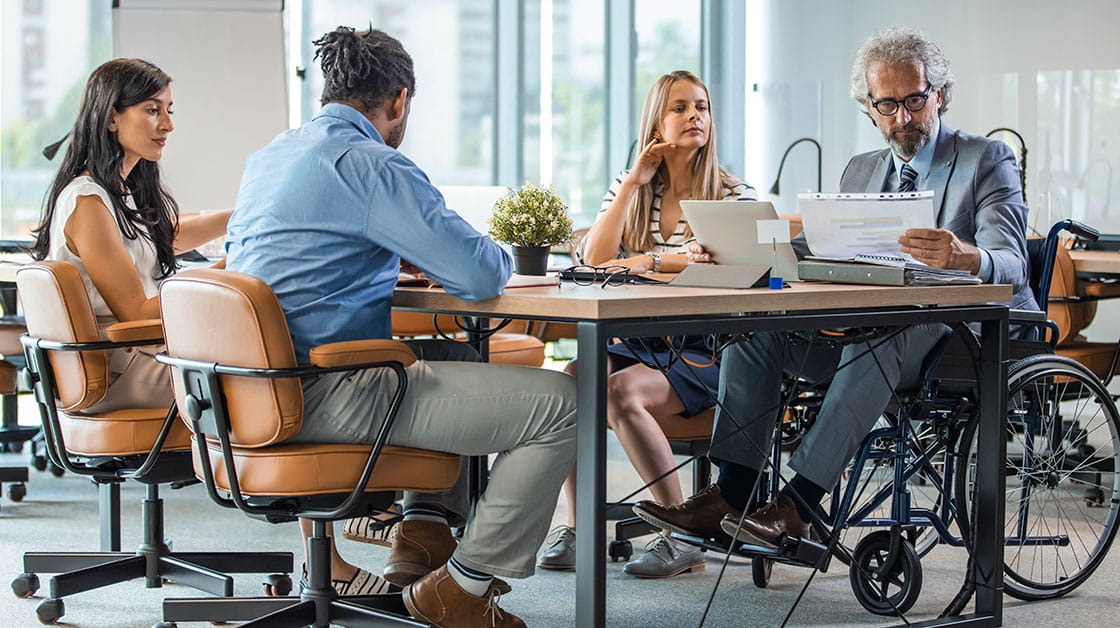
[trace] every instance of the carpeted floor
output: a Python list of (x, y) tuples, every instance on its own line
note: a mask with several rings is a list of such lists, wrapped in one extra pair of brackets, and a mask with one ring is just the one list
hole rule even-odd
[[(719, 583), (703, 626), (780, 626), (812, 572), (798, 568), (776, 565), (769, 588), (760, 591), (752, 583), (749, 561), (733, 559), (720, 580), (721, 556), (709, 555), (705, 571), (665, 580), (637, 580), (621, 573), (621, 563), (608, 564), (608, 625), (635, 628), (700, 626), (709, 599)], [(7, 580), (22, 572), (20, 557), (25, 550), (97, 550), (97, 497), (92, 483), (72, 476), (59, 478), (32, 470), (27, 496), (21, 503), (0, 500), (0, 574)], [(271, 550), (301, 552), (296, 524), (271, 525), (213, 505), (200, 485), (175, 491), (165, 490), (168, 535), (177, 550)], [(1073, 594), (1058, 600), (1027, 604), (1006, 598), (1006, 626), (1119, 626), (1116, 598), (1120, 557), (1115, 550), (1093, 577)], [(86, 628), (146, 628), (161, 620), (160, 603), (164, 597), (195, 595), (191, 589), (172, 584), (160, 589), (146, 589), (141, 581), (131, 581), (66, 598), (66, 612), (61, 624)], [(835, 561), (828, 573), (817, 574), (787, 624), (793, 626), (853, 626), (898, 624), (898, 620), (871, 615), (857, 603), (851, 592), (847, 568)], [(532, 578), (514, 582), (514, 591), (501, 599), (501, 605), (536, 627), (574, 627), (574, 576), (570, 573), (540, 571)], [(906, 618), (911, 621), (934, 619), (956, 592), (963, 576), (964, 550), (940, 546), (923, 560), (924, 587), (920, 600)], [(34, 610), (40, 598), (18, 599), (9, 593), (0, 593), (0, 627), (37, 626)], [(610, 471), (609, 496), (620, 497), (639, 482), (613, 437), (609, 449)], [(134, 547), (138, 541), (139, 502), (144, 493), (140, 486), (126, 486), (123, 492), (124, 549)], [(383, 548), (342, 541), (341, 550), (352, 562), (377, 571), (388, 553)], [(258, 595), (261, 590), (258, 576), (238, 576), (237, 594)], [(23, 464), (25, 454), (0, 454), (0, 464)], [(556, 519), (562, 521), (566, 508), (561, 498)], [(40, 595), (46, 592), (48, 576), (43, 576)], [(638, 539), (635, 550), (647, 539)]]

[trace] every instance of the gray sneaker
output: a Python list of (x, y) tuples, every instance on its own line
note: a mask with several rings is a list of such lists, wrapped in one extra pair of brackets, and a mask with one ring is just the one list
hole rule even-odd
[(676, 542), (661, 534), (657, 534), (653, 540), (647, 544), (643, 554), (623, 567), (623, 572), (641, 578), (665, 578), (675, 576), (684, 572), (701, 571), (706, 567), (703, 552), (697, 547)]
[(545, 539), (546, 545), (538, 557), (537, 566), (545, 569), (558, 570), (573, 570), (575, 566), (575, 548), (576, 538), (575, 529), (564, 525), (560, 525), (553, 529)]

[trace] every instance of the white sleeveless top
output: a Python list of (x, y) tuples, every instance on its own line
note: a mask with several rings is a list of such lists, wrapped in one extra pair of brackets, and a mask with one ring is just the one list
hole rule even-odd
[[(112, 312), (94, 285), (81, 259), (68, 248), (64, 231), (66, 223), (74, 210), (79, 196), (98, 196), (111, 213), (113, 205), (109, 193), (89, 176), (79, 176), (67, 185), (60, 193), (56, 201), (50, 231), (50, 249), (46, 259), (69, 262), (77, 268), (83, 280), (95, 315), (103, 325), (116, 321)], [(158, 295), (158, 286), (154, 277), (159, 274), (159, 265), (154, 246), (144, 238), (130, 239), (121, 234), (121, 239), (137, 270), (146, 299)], [(127, 196), (124, 201), (128, 207), (135, 208), (132, 196)]]

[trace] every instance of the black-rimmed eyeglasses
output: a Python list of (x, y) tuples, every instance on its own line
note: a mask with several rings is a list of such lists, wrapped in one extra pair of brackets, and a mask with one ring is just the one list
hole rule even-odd
[(583, 265), (574, 265), (560, 272), (561, 279), (569, 280), (578, 285), (585, 286), (599, 284), (601, 288), (605, 288), (609, 285), (620, 285), (632, 280), (628, 267), (620, 265), (599, 266)]
[[(921, 111), (926, 105), (932, 91), (932, 85), (930, 85), (924, 93), (910, 95), (900, 100), (888, 98), (877, 100), (872, 100), (871, 105), (880, 115), (888, 117), (896, 115), (900, 105), (904, 107), (908, 112), (915, 113)], [(870, 92), (867, 98), (871, 99)]]

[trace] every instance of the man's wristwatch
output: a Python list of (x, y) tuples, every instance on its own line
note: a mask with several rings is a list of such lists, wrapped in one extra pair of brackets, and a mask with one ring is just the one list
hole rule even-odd
[(661, 255), (658, 253), (646, 253), (652, 260), (652, 272), (660, 272), (661, 266)]

